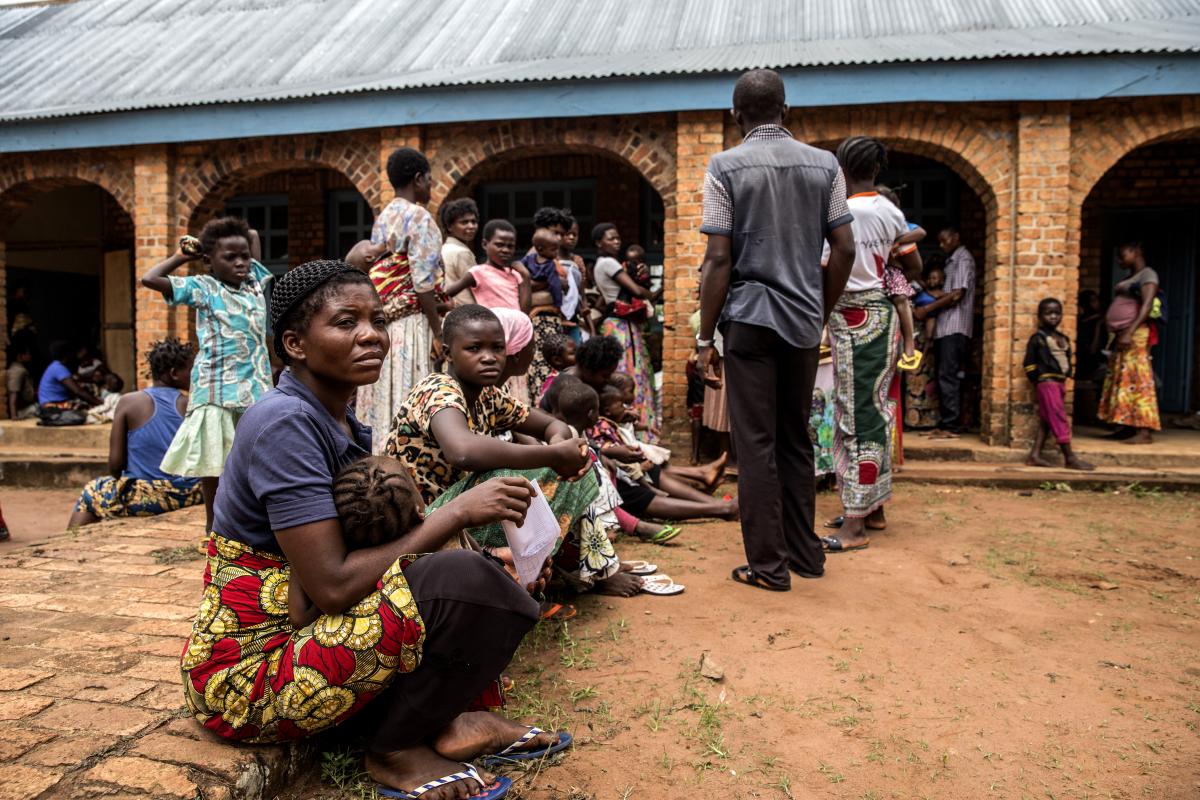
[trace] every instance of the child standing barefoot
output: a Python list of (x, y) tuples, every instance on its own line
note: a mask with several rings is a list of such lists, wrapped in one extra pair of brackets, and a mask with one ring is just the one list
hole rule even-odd
[[(257, 234), (240, 218), (227, 217), (209, 221), (200, 234), (201, 255), (189, 255), (181, 249), (148, 271), (141, 280), (143, 286), (162, 293), (169, 305), (186, 305), (196, 309), (196, 329), (200, 347), (192, 369), (191, 389), (185, 418), (163, 458), (161, 468), (165, 473), (200, 479), (206, 508), (206, 531), (211, 534), (214, 499), (220, 475), (233, 442), (235, 428), (244, 411), (271, 387), (271, 372), (266, 340), (267, 316), (264, 288), (273, 275), (256, 258), (259, 251)], [(199, 260), (211, 268), (211, 274), (182, 277), (170, 275), (180, 266)]]
[(1063, 314), (1061, 302), (1052, 298), (1045, 298), (1038, 305), (1039, 329), (1031, 336), (1027, 345), (1024, 367), (1028, 377), (1034, 383), (1040, 416), (1038, 431), (1026, 463), (1031, 466), (1052, 467), (1041, 455), (1047, 432), (1052, 431), (1064, 457), (1066, 468), (1089, 471), (1095, 469), (1092, 465), (1079, 459), (1071, 449), (1071, 427), (1065, 411), (1065, 382), (1072, 374), (1070, 339), (1058, 330)]

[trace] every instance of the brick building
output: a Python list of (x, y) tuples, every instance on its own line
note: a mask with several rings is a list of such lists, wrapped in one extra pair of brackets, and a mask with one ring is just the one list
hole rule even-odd
[[(972, 5), (827, 2), (820, 9), (778, 0), (649, 4), (625, 0), (496, 2), (406, 0), (383, 11), (364, 0), (277, 4), (256, 0), (231, 7), (184, 0), (81, 0), (0, 8), (0, 282), (9, 301), (0, 307), (5, 332), (19, 310), (32, 314), (42, 339), (91, 337), (119, 370), (130, 374), (149, 342), (167, 335), (188, 336), (188, 316), (137, 285), (135, 277), (167, 254), (178, 237), (223, 211), (243, 214), (263, 233), (266, 259), (275, 269), (345, 252), (391, 195), (382, 167), (393, 148), (410, 144), (428, 153), (435, 171), (434, 205), (454, 196), (476, 196), (485, 216), (505, 216), (520, 225), (542, 204), (570, 206), (583, 225), (610, 220), (665, 264), (664, 398), (670, 416), (682, 420), (684, 361), (694, 347), (686, 321), (695, 304), (704, 237), (698, 233), (703, 173), (710, 155), (739, 141), (727, 110), (734, 78), (744, 68), (772, 65), (784, 75), (792, 107), (787, 124), (801, 140), (831, 149), (849, 134), (877, 135), (892, 149), (889, 183), (902, 184), (906, 214), (929, 229), (957, 223), (977, 260), (978, 423), (985, 441), (1007, 444), (1028, 440), (1035, 409), (1020, 364), (1039, 298), (1054, 294), (1066, 300), (1069, 330), (1080, 288), (1108, 291), (1114, 281), (1113, 247), (1122, 238), (1141, 238), (1168, 291), (1172, 318), (1156, 357), (1166, 411), (1193, 411), (1200, 400), (1195, 321), (1200, 222), (1200, 0), (1145, 0), (1098, 5), (1080, 0), (1011, 0), (1005, 14)], [(228, 48), (227, 31), (255, 31), (244, 53)]]

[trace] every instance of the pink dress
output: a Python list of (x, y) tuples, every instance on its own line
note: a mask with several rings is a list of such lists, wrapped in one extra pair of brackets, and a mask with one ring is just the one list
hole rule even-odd
[(514, 269), (502, 269), (489, 264), (473, 266), (469, 271), (476, 283), (473, 293), (477, 303), (490, 308), (508, 308), (520, 311), (519, 290), (522, 280), (521, 274)]

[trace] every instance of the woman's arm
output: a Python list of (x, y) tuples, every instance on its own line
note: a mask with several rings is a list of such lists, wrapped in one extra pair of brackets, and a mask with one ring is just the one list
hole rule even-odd
[(289, 621), (293, 627), (299, 629), (314, 622), (320, 616), (320, 611), (307, 595), (294, 572), (288, 581), (288, 605)]
[(99, 405), (102, 401), (87, 389), (72, 376), (62, 380), (62, 385), (73, 395), (84, 401), (91, 406)]
[(516, 427), (516, 431), (551, 444), (555, 444), (572, 438), (570, 426), (538, 408), (531, 408), (530, 413), (524, 422)]
[(437, 551), (452, 537), (464, 529), (505, 521), (522, 524), (532, 496), (532, 488), (528, 481), (518, 476), (492, 479), (467, 491), (430, 515), (425, 521), (394, 541), (373, 547), (347, 552), (340, 523), (337, 519), (329, 519), (276, 531), (277, 539), (292, 567), (293, 576), (322, 613), (338, 615), (373, 591), (384, 572), (402, 555)]
[(131, 394), (121, 397), (116, 406), (110, 435), (108, 465), (110, 474), (115, 477), (121, 477), (127, 465), (127, 442), (128, 416), (135, 397), (142, 393)]
[(650, 291), (645, 287), (638, 283), (623, 269), (614, 275), (614, 279), (620, 286), (628, 291), (635, 297), (643, 299), (650, 299), (651, 295)]
[(1127, 349), (1132, 343), (1133, 334), (1137, 328), (1146, 322), (1153, 306), (1153, 302), (1158, 290), (1158, 283), (1147, 282), (1140, 286), (1141, 300), (1137, 315), (1133, 321), (1128, 327), (1121, 331), (1116, 340), (1115, 346), (1119, 349)]
[(916, 226), (903, 234), (896, 240), (896, 244), (902, 244), (917, 243), (926, 238), (927, 233), (922, 227)]
[[(429, 426), (446, 460), (457, 469), (472, 472), (480, 472), (497, 469), (523, 469), (552, 468), (562, 477), (573, 477), (586, 467), (587, 461), (583, 440), (570, 439), (541, 447), (534, 447), (506, 442), (487, 436), (478, 435), (470, 430), (465, 415), (456, 408), (442, 408), (433, 417)], [(523, 423), (516, 429), (523, 433), (531, 433), (531, 429)], [(531, 411), (531, 417), (535, 413), (547, 418), (543, 411)]]
[(191, 261), (198, 260), (198, 257), (188, 256), (178, 248), (173, 254), (150, 269), (141, 277), (141, 282), (144, 287), (163, 294), (169, 294), (172, 290), (168, 276), (178, 268)]
[(532, 307), (532, 285), (531, 276), (527, 268), (519, 262), (515, 262), (512, 267), (521, 275), (522, 280), (518, 288), (518, 299), (521, 312), (528, 314)]
[(453, 297), (465, 290), (476, 286), (476, 282), (474, 277), (470, 272), (466, 272), (462, 278), (447, 285), (445, 290), (448, 297)]

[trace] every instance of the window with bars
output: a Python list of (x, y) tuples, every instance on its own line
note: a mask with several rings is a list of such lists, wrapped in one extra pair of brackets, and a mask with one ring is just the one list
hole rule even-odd
[(326, 217), (329, 226), (326, 238), (326, 257), (338, 259), (343, 258), (358, 241), (370, 238), (374, 215), (369, 205), (359, 192), (352, 189), (328, 191)]
[(481, 224), (492, 219), (507, 219), (517, 228), (518, 256), (531, 245), (533, 229), (532, 218), (536, 211), (543, 207), (568, 208), (577, 220), (581, 232), (576, 252), (586, 257), (594, 256), (594, 245), (589, 241), (591, 228), (595, 225), (596, 182), (593, 178), (563, 181), (537, 181), (483, 184), (478, 188), (476, 200), (481, 213)]
[(226, 204), (225, 213), (245, 219), (250, 227), (258, 232), (262, 246), (262, 263), (277, 274), (283, 274), (288, 269), (288, 253), (289, 249), (288, 228), (289, 219), (287, 194), (273, 194), (271, 195), (248, 195), (231, 198)]

